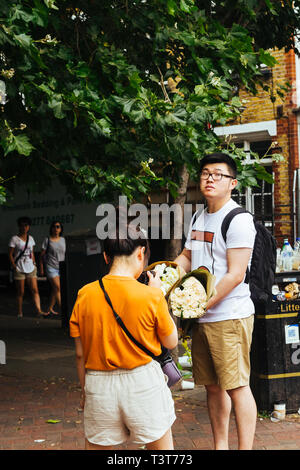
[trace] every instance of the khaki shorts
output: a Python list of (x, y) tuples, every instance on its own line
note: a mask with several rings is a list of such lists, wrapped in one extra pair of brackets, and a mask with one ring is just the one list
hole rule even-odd
[(111, 446), (120, 444), (128, 440), (138, 443), (144, 444), (158, 440), (169, 430), (176, 418), (173, 399), (160, 365), (154, 360), (149, 363), (131, 370), (118, 369), (111, 371), (99, 371), (87, 370), (85, 384), (84, 429), (86, 439), (92, 443), (104, 446)]
[(30, 273), (25, 273), (15, 270), (14, 271), (14, 280), (24, 280), (29, 278), (33, 278), (37, 277), (37, 268), (35, 267), (33, 271)]
[(194, 325), (192, 339), (192, 354), (193, 372), (195, 383), (199, 385), (208, 385), (217, 384), (224, 390), (229, 390), (244, 386), (249, 385), (250, 369), (250, 352), (253, 328), (254, 316), (241, 319), (227, 320), (218, 322), (198, 323)]

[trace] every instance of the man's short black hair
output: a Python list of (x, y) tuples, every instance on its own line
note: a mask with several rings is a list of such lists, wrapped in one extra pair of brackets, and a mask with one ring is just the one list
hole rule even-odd
[(200, 174), (205, 165), (209, 164), (218, 163), (223, 163), (227, 164), (228, 167), (231, 175), (235, 178), (236, 178), (237, 174), (237, 167), (235, 162), (233, 158), (226, 154), (221, 152), (217, 152), (215, 153), (209, 154), (203, 157), (203, 158), (200, 163)]

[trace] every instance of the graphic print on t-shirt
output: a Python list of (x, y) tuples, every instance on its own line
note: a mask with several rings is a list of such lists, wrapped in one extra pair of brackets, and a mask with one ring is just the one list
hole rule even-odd
[(198, 267), (197, 269), (205, 269), (209, 271), (209, 272), (213, 272), (213, 264), (212, 249), (212, 245), (214, 238), (215, 233), (210, 231), (191, 230), (191, 240), (194, 241), (202, 242), (205, 244), (201, 247), (197, 247), (202, 251), (201, 261), (200, 264), (203, 263), (203, 250), (207, 249), (209, 254), (210, 252), (211, 258), (210, 260), (211, 262), (209, 266), (205, 266), (203, 265)]
[(205, 242), (212, 243), (214, 238), (214, 234), (213, 232), (194, 230), (192, 230), (191, 237), (192, 240), (196, 240)]

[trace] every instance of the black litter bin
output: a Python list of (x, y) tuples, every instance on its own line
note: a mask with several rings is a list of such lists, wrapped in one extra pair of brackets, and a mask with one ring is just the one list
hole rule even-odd
[[(86, 284), (97, 280), (101, 277), (106, 274), (108, 270), (102, 254), (98, 252), (100, 249), (100, 244), (95, 234), (92, 230), (91, 232), (82, 233), (66, 236), (66, 241), (67, 249), (65, 261), (60, 263), (61, 283), (62, 324), (63, 327), (68, 327), (69, 321), (77, 296), (78, 290)], [(95, 254), (93, 254), (93, 246), (95, 249)]]
[[(276, 300), (271, 303), (265, 312), (256, 311), (251, 352), (251, 372), (250, 385), (258, 407), (259, 411), (272, 411), (276, 402), (283, 401), (286, 405), (287, 414), (297, 412), (300, 407), (300, 343), (297, 336), (299, 330), (300, 308), (300, 300)], [(275, 282), (282, 291), (285, 286), (293, 282), (300, 283), (300, 273), (296, 272), (276, 273)]]

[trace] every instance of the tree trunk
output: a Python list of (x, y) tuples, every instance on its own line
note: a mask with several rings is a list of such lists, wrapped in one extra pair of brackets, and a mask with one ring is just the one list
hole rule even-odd
[(174, 234), (179, 234), (183, 235), (183, 227), (184, 217), (183, 219), (184, 211), (184, 205), (186, 200), (187, 190), (189, 178), (189, 173), (185, 164), (180, 171), (180, 185), (178, 189), (178, 193), (176, 198), (172, 202), (172, 204), (178, 204), (181, 209), (182, 219), (175, 217), (174, 223), (172, 225), (171, 230), (171, 234), (170, 238), (169, 243), (166, 244), (165, 255), (165, 259), (171, 261), (175, 259), (179, 255), (182, 250), (182, 238), (178, 239), (174, 239)]
[[(177, 197), (171, 202), (174, 204), (179, 204), (181, 209), (182, 219), (177, 219), (175, 216), (173, 225), (171, 228), (171, 236), (169, 241), (166, 245), (165, 255), (165, 259), (170, 261), (175, 259), (179, 255), (182, 250), (182, 238), (178, 239), (174, 239), (174, 234), (179, 234), (183, 235), (183, 224), (184, 220), (183, 216), (184, 212), (184, 205), (186, 200), (187, 190), (189, 178), (189, 174), (186, 165), (181, 168), (180, 175), (180, 185), (178, 191)], [(177, 363), (180, 351), (178, 346), (171, 351), (173, 360)], [(177, 318), (173, 317), (173, 318), (178, 327)]]

